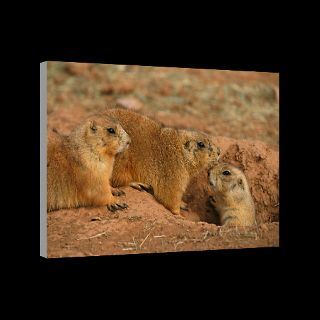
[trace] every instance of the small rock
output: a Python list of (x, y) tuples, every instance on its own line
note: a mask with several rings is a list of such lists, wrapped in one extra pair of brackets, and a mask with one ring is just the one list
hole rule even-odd
[(122, 82), (111, 83), (107, 83), (102, 86), (100, 90), (101, 93), (104, 94), (110, 94), (117, 93), (124, 94), (132, 92), (134, 89), (134, 87), (132, 83), (127, 81), (120, 81)]
[(110, 84), (105, 84), (105, 86), (104, 84), (100, 90), (101, 94), (112, 94), (114, 91), (114, 89), (112, 85)]
[(113, 84), (114, 91), (118, 93), (128, 93), (133, 91), (134, 90), (134, 86), (131, 82), (127, 81), (123, 81)]
[(80, 75), (84, 73), (89, 69), (90, 65), (89, 63), (77, 63), (69, 62), (71, 63), (66, 63), (65, 70), (69, 73), (73, 75)]
[(94, 217), (90, 220), (93, 221), (101, 221), (103, 220), (99, 217)]
[(143, 104), (137, 99), (134, 97), (124, 97), (126, 98), (121, 98), (116, 101), (117, 103), (128, 109), (135, 110), (140, 110), (143, 108)]

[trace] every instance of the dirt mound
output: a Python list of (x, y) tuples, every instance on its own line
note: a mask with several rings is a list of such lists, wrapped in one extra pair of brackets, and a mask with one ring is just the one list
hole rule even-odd
[[(255, 204), (258, 223), (275, 222), (279, 221), (279, 153), (270, 148), (265, 144), (259, 141), (238, 140), (222, 137), (215, 137), (211, 140), (221, 149), (221, 161), (230, 163), (240, 168), (246, 175)], [(200, 175), (192, 180), (185, 194), (184, 199), (188, 204), (192, 211), (191, 215), (193, 218), (196, 212), (200, 220), (212, 223), (219, 224), (219, 220), (216, 212), (209, 202), (209, 197), (213, 195), (209, 184), (208, 183), (207, 172), (203, 171)]]
[(83, 208), (68, 210), (61, 210), (48, 213), (48, 254), (49, 258), (66, 257), (109, 255), (134, 253), (186, 251), (237, 248), (279, 246), (278, 223), (265, 224), (258, 227), (244, 228), (231, 228), (221, 227), (203, 222), (193, 222), (175, 216), (154, 200), (150, 194), (127, 187), (123, 190), (127, 193), (122, 199), (130, 206), (126, 210), (112, 213), (105, 208)]
[(236, 140), (218, 137), (212, 140), (214, 140), (218, 146), (226, 151), (222, 153), (222, 160), (239, 167), (246, 175), (255, 204), (257, 213), (257, 222), (259, 223), (279, 221), (279, 152), (268, 147), (265, 143), (258, 141)]

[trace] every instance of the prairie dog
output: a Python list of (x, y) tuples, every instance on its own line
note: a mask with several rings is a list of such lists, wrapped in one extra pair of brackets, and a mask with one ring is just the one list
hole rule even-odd
[(163, 127), (157, 122), (147, 117), (134, 112), (118, 108), (110, 109), (103, 113), (104, 115), (111, 116), (117, 119), (121, 125), (131, 137), (131, 143), (128, 149), (123, 153), (116, 156), (111, 182), (114, 187), (139, 185), (145, 188), (151, 188), (154, 196), (158, 202), (162, 204), (174, 214), (180, 215), (180, 209), (182, 201), (182, 197), (191, 178), (196, 175), (202, 170), (218, 160), (220, 151), (216, 146), (211, 143), (209, 136), (204, 133), (186, 130), (178, 130), (171, 128)]
[(220, 217), (221, 225), (238, 226), (251, 226), (256, 224), (254, 203), (250, 191), (245, 175), (241, 170), (227, 163), (222, 163), (210, 169), (208, 173), (209, 181), (214, 193), (214, 205), (218, 212)]
[(47, 205), (48, 211), (56, 210), (64, 208), (74, 208), (82, 206), (105, 206), (112, 211), (127, 208), (126, 204), (118, 202), (117, 198), (113, 194), (121, 194), (111, 188), (110, 179), (112, 173), (115, 155), (124, 151), (128, 146), (130, 142), (130, 138), (118, 122), (109, 117), (91, 116), (72, 131), (69, 136), (64, 136), (52, 131), (48, 131), (47, 164), (47, 196), (48, 194)]

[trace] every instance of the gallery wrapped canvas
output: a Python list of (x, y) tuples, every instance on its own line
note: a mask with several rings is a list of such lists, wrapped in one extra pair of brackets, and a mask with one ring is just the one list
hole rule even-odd
[(182, 68), (62, 62), (43, 62), (40, 68), (40, 256), (51, 258), (96, 256), (269, 247), (279, 247), (279, 73)]

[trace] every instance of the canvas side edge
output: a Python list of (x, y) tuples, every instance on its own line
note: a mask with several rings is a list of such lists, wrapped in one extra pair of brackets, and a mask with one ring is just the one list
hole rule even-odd
[(41, 62), (40, 65), (40, 256), (47, 258), (47, 62)]

